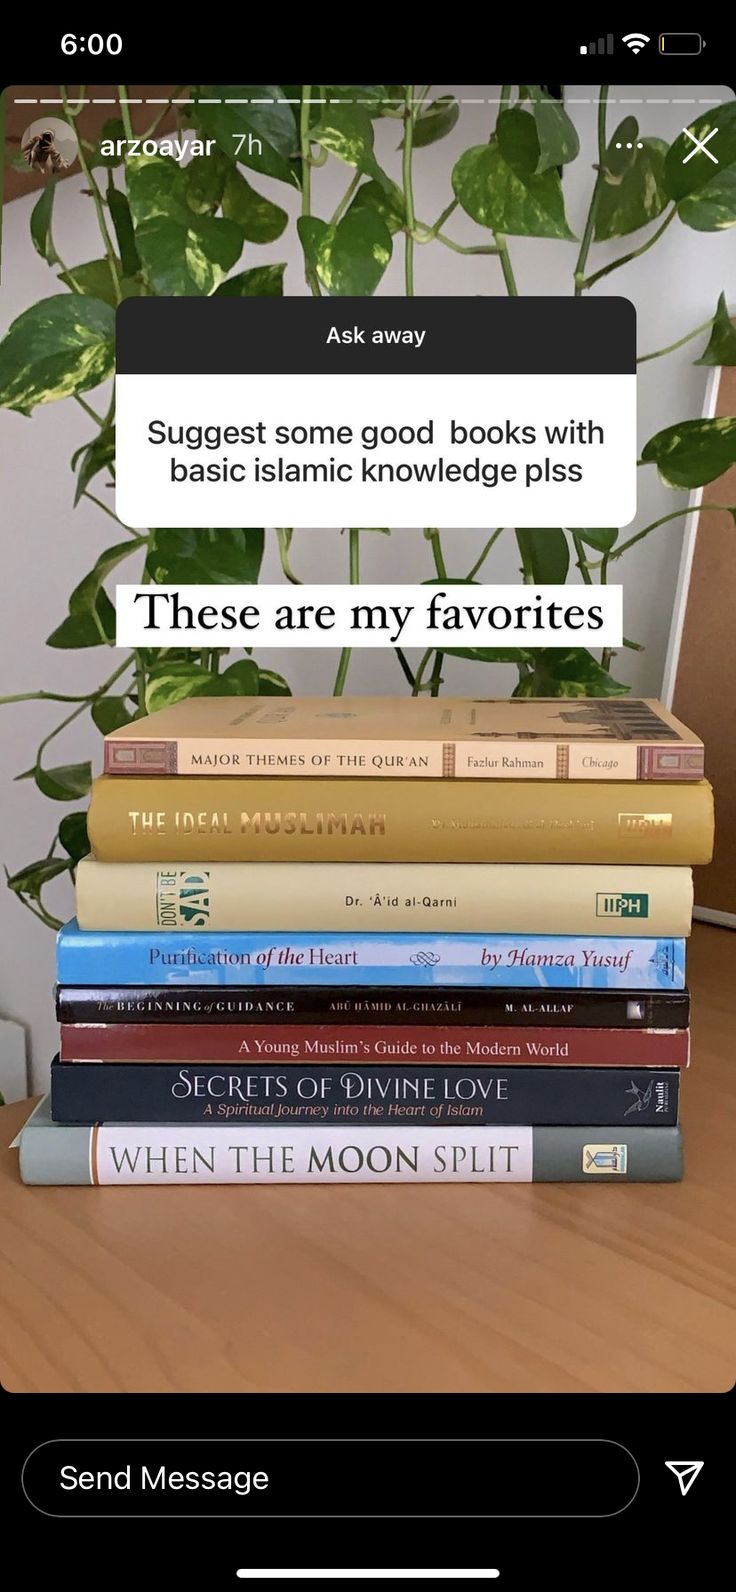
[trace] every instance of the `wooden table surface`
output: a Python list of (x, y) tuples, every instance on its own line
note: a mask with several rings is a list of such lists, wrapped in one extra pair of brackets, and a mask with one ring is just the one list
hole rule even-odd
[[(733, 1204), (736, 1152), (736, 933), (698, 924), (692, 943), (690, 976), (694, 997), (693, 1064), (682, 1088), (687, 1177), (680, 1185), (546, 1185), (118, 1189), (26, 1188), (19, 1183), (16, 1152), (3, 1150), (0, 1186), (0, 1380), (11, 1391), (722, 1391), (733, 1383), (736, 1334)], [(29, 1109), (24, 1103), (0, 1111), (1, 1143), (6, 1146)]]

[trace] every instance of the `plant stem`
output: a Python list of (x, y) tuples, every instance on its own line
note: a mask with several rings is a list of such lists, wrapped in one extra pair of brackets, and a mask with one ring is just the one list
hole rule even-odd
[[(105, 216), (103, 202), (99, 189), (90, 169), (84, 149), (82, 137), (77, 140), (80, 166), (92, 196), (113, 284), (117, 304), (122, 301), (122, 294), (114, 249)], [(61, 84), (61, 93), (66, 119), (73, 126), (73, 121), (69, 106), (66, 87)]]
[(292, 584), (303, 584), (292, 570), (289, 557), (291, 541), (293, 533), (292, 528), (276, 528), (277, 543), (282, 571), (286, 579)]
[(577, 566), (580, 571), (583, 583), (590, 585), (593, 584), (589, 566), (586, 555), (584, 545), (577, 533), (573, 531), (571, 534), (577, 557)]
[(455, 198), (445, 208), (433, 226), (427, 227), (422, 223), (416, 223), (415, 241), (422, 243), (428, 243), (438, 236), (440, 230), (458, 206), (459, 201)]
[(711, 316), (697, 327), (670, 345), (637, 358), (637, 365), (666, 355), (680, 348), (713, 326), (713, 317)]
[(427, 667), (432, 658), (435, 648), (429, 648), (423, 654), (414, 677), (414, 684), (412, 690), (412, 695), (417, 696), (424, 688), (422, 681)]
[(120, 114), (124, 129), (126, 138), (132, 140), (134, 136), (129, 106), (127, 102), (127, 89), (125, 85), (118, 85), (118, 93)]
[(641, 530), (620, 546), (611, 551), (607, 556), (609, 562), (617, 560), (634, 545), (643, 539), (653, 530), (666, 523), (694, 512), (698, 513), (711, 510), (730, 513), (736, 516), (736, 509), (732, 506), (702, 502), (695, 511), (688, 506), (668, 512)]
[(444, 658), (444, 654), (441, 650), (436, 650), (430, 682), (430, 694), (434, 697), (438, 696), (442, 682), (442, 677), (441, 672)]
[(413, 693), (415, 682), (415, 677), (408, 662), (402, 648), (395, 646), (394, 650), (405, 677)]
[(174, 94), (162, 109), (158, 112), (150, 126), (143, 135), (144, 139), (148, 139), (154, 136), (158, 128), (171, 109), (174, 101), (179, 98), (185, 85), (178, 85), (175, 89)]
[(598, 159), (596, 176), (574, 274), (575, 295), (579, 296), (591, 283), (585, 281), (585, 270), (588, 256), (593, 239), (596, 217), (600, 195), (605, 179), (605, 166), (607, 146), (606, 131), (606, 114), (609, 89), (608, 85), (602, 85), (598, 103), (597, 130)]
[(508, 294), (512, 296), (518, 296), (518, 290), (513, 271), (507, 243), (505, 236), (498, 233), (494, 233), (502, 271)]
[[(349, 580), (351, 585), (360, 585), (360, 528), (349, 528), (348, 532), (349, 540)], [(341, 651), (335, 683), (333, 690), (333, 696), (337, 697), (343, 694), (352, 652), (352, 647), (345, 647)]]
[(136, 531), (129, 527), (125, 526), (112, 509), (94, 494), (85, 489), (81, 496), (88, 499), (107, 515), (112, 518), (115, 523), (130, 536), (137, 539), (140, 545), (147, 541), (148, 537), (140, 537)]
[(666, 216), (664, 221), (645, 243), (597, 271), (580, 283), (580, 291), (587, 290), (610, 273), (646, 253), (660, 238), (676, 215), (676, 206), (673, 206)]
[(105, 695), (110, 686), (126, 671), (132, 660), (131, 654), (116, 669), (101, 686), (97, 687), (91, 694), (82, 700), (79, 705), (52, 730), (39, 744), (36, 755), (36, 767), (40, 767), (42, 753), (50, 742), (64, 729), (95, 703), (100, 698)]
[[(451, 239), (443, 233), (439, 232), (435, 235), (437, 240), (456, 253), (463, 255), (497, 255), (501, 256), (501, 262), (509, 293), (516, 295), (517, 289), (513, 278), (507, 246), (504, 239), (500, 239), (493, 245), (462, 245)], [(422, 238), (418, 241), (428, 241)]]
[(405, 292), (407, 296), (414, 296), (414, 235), (415, 221), (412, 164), (415, 110), (413, 103), (414, 85), (405, 85), (404, 130), (402, 157), (402, 174), (406, 220), (405, 231)]
[(494, 544), (502, 534), (504, 527), (500, 527), (493, 531), (486, 543), (480, 555), (465, 578), (468, 582), (472, 581), (481, 568)]
[[(311, 215), (311, 175), (312, 169), (311, 146), (309, 135), (312, 85), (302, 85), (302, 95), (300, 109), (300, 146), (302, 170), (301, 212), (302, 218)], [(315, 268), (308, 263), (305, 253), (305, 277), (314, 297), (321, 296), (320, 284)]]
[(332, 215), (330, 222), (333, 226), (337, 224), (344, 214), (361, 181), (363, 173), (358, 170), (354, 175), (343, 196)]
[(441, 580), (448, 580), (448, 575), (441, 543), (440, 531), (436, 528), (425, 528), (424, 533), (426, 540), (430, 542), (436, 570)]
[(104, 426), (104, 420), (92, 407), (79, 393), (75, 393), (74, 396), (76, 401), (89, 417), (101, 428)]

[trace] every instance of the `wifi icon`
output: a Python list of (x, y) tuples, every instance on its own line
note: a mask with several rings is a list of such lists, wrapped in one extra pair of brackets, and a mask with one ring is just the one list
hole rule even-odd
[(640, 33), (631, 33), (622, 37), (622, 41), (636, 56), (650, 41), (650, 37)]

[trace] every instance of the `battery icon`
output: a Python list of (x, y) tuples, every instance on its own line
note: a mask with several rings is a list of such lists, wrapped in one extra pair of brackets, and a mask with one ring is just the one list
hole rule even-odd
[(705, 46), (705, 41), (699, 33), (683, 32), (660, 33), (659, 40), (659, 53), (670, 56), (692, 56), (699, 55)]

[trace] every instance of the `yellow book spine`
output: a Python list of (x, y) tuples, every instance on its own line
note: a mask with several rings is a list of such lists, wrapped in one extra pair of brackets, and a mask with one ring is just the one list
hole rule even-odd
[(292, 780), (264, 778), (134, 777), (101, 776), (93, 783), (88, 832), (94, 856), (103, 861), (284, 861), (625, 863), (691, 865), (709, 862), (713, 844), (713, 796), (708, 781), (639, 787), (619, 782), (520, 782), (480, 784), (474, 781)]

